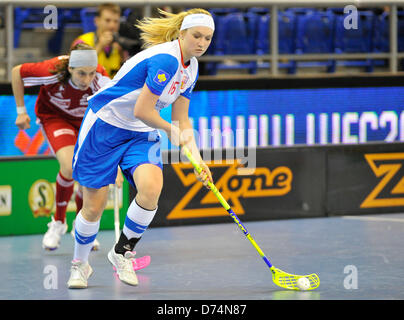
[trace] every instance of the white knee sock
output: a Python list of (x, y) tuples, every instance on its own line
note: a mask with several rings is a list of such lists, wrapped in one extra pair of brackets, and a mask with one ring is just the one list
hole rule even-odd
[(157, 210), (157, 208), (154, 210), (147, 210), (142, 208), (137, 204), (135, 199), (134, 199), (128, 209), (123, 229), (123, 233), (127, 238), (128, 240), (134, 238), (140, 238), (143, 234), (149, 225), (152, 221)]
[(89, 254), (91, 250), (95, 239), (99, 230), (100, 221), (94, 222), (90, 222), (84, 219), (80, 211), (76, 216), (75, 225), (75, 242), (74, 255), (73, 260), (80, 260), (87, 263)]

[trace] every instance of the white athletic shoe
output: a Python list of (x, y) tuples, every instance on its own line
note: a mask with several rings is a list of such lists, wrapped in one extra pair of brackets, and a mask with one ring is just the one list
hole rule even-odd
[(82, 261), (78, 260), (74, 260), (72, 261), (71, 272), (70, 277), (67, 283), (68, 288), (72, 289), (77, 288), (87, 288), (88, 286), (88, 278), (92, 275), (93, 271), (91, 267), (88, 262), (84, 263)]
[[(92, 251), (98, 251), (100, 248), (100, 243), (96, 238), (93, 243)], [(72, 228), (70, 233), (74, 240), (75, 238), (75, 220), (73, 220)]]
[(60, 244), (60, 240), (62, 235), (66, 233), (67, 229), (67, 224), (60, 221), (55, 221), (53, 215), (52, 217), (52, 221), (48, 223), (48, 230), (45, 234), (43, 238), (42, 245), (43, 248), (47, 250), (54, 250), (58, 248)]
[(114, 247), (108, 252), (108, 258), (111, 263), (115, 267), (118, 277), (121, 281), (130, 285), (136, 286), (138, 284), (138, 280), (135, 272), (133, 268), (132, 259), (134, 258), (135, 254), (129, 251), (125, 252), (125, 256), (115, 253)]

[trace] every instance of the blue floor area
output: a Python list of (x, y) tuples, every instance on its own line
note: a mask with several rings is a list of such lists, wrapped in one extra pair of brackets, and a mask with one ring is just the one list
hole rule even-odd
[[(123, 284), (117, 279), (106, 256), (114, 241), (114, 231), (100, 231), (98, 238), (101, 244), (101, 250), (90, 254), (90, 263), (95, 272), (89, 280), (89, 289), (71, 290), (66, 288), (73, 251), (73, 239), (70, 234), (64, 235), (59, 249), (51, 252), (45, 251), (41, 248), (42, 235), (0, 237), (0, 251), (2, 255), (0, 266), (2, 278), (0, 289), (0, 300), (29, 300), (33, 299), (68, 300), (84, 299), (89, 300), (301, 300), (403, 300), (404, 254), (402, 247), (402, 237), (404, 230), (404, 214), (383, 214), (381, 215), (333, 217), (325, 218), (246, 222), (245, 225), (274, 266), (290, 273), (301, 274), (317, 273), (321, 281), (320, 287), (313, 291), (301, 292), (284, 290), (272, 283), (271, 272), (250, 243), (234, 223), (155, 228), (148, 229), (136, 248), (138, 256), (151, 255), (151, 263), (147, 268), (138, 271), (139, 285), (134, 287)], [(49, 279), (51, 273), (56, 281), (51, 283)]]

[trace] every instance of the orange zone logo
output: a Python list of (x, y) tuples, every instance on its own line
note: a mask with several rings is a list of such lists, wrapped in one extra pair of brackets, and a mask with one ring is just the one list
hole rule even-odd
[[(404, 173), (402, 169), (404, 162), (404, 153), (383, 153), (379, 154), (365, 154), (364, 156), (376, 177), (380, 177), (382, 179), (362, 203), (359, 207), (364, 208), (383, 207), (404, 206)], [(381, 193), (385, 195), (387, 194), (391, 197), (380, 197)], [(393, 179), (395, 180), (399, 179), (398, 183), (392, 183)], [(397, 197), (397, 195), (401, 195), (401, 197)]]
[[(225, 199), (237, 214), (244, 214), (245, 211), (240, 201), (241, 198), (273, 197), (285, 195), (291, 191), (293, 176), (292, 172), (288, 167), (280, 166), (271, 171), (269, 168), (264, 167), (256, 168), (254, 171), (249, 168), (245, 168), (237, 160), (218, 163), (212, 162), (207, 164), (213, 172), (217, 168), (224, 168), (225, 172), (220, 178), (215, 181), (215, 185)], [(168, 215), (166, 219), (196, 218), (228, 215), (215, 196), (212, 192), (208, 192), (199, 200), (195, 199), (199, 191), (204, 188), (202, 183), (196, 179), (192, 164), (186, 163), (180, 163), (171, 165), (184, 186), (191, 188)]]

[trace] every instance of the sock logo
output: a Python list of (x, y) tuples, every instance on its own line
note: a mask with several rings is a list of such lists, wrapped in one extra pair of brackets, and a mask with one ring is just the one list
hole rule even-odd
[[(293, 174), (289, 167), (281, 166), (271, 170), (266, 167), (259, 167), (252, 171), (251, 168), (245, 168), (237, 161), (232, 160), (219, 163), (212, 162), (206, 164), (213, 170), (218, 171), (224, 167), (225, 171), (222, 175), (215, 183), (216, 187), (238, 215), (244, 214), (245, 212), (239, 198), (275, 197), (285, 195), (289, 193), (292, 187)], [(228, 215), (212, 192), (206, 192), (202, 198), (198, 198), (202, 193), (198, 192), (204, 188), (202, 183), (197, 180), (191, 163), (179, 163), (171, 165), (184, 186), (191, 188), (167, 216), (167, 219), (198, 218), (202, 217), (223, 216)]]
[(125, 250), (132, 251), (132, 247), (128, 244), (125, 244), (123, 247)]
[(380, 182), (375, 187), (362, 203), (359, 207), (364, 208), (383, 207), (404, 206), (404, 153), (382, 153), (378, 154), (365, 154), (365, 158), (376, 177), (381, 178)]
[(82, 245), (84, 245), (88, 244), (93, 243), (97, 235), (97, 233), (93, 235), (87, 236), (80, 235), (77, 231), (77, 228), (75, 231), (75, 238), (78, 243)]

